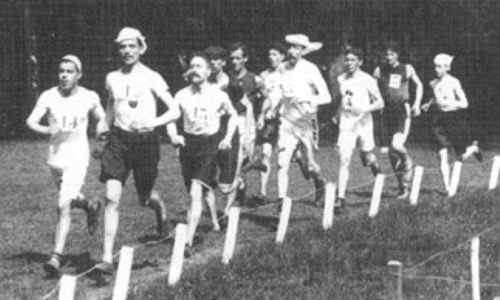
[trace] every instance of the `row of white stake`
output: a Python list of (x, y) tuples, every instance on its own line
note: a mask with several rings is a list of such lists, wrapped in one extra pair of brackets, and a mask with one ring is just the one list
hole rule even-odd
[[(133, 259), (133, 247), (123, 246), (120, 253), (120, 257), (112, 300), (126, 300)], [(176, 285), (181, 277), (184, 260), (184, 255), (188, 225), (184, 224), (178, 224), (175, 231), (175, 238), (168, 280), (170, 286)], [(222, 259), (223, 264), (228, 264), (232, 258), (235, 248), (240, 212), (240, 208), (234, 207), (230, 209), (229, 218)], [(322, 226), (326, 230), (333, 226), (334, 214), (335, 188), (334, 183), (327, 183)], [(283, 200), (275, 243), (280, 244), (284, 242), (292, 207), (292, 199), (287, 197)], [(368, 216), (372, 218), (378, 214), (385, 179), (385, 175), (379, 173), (375, 180)], [(478, 256), (479, 238), (473, 238), (472, 243), (472, 258), (471, 262), (472, 270), (474, 300), (479, 300), (479, 260)], [(77, 276), (63, 275), (60, 282), (59, 300), (74, 300)], [(416, 165), (410, 196), (411, 205), (417, 205), (424, 168)], [(462, 163), (457, 161), (454, 165), (451, 177), (448, 196), (455, 196), (458, 186)], [(495, 189), (498, 183), (500, 164), (500, 156), (495, 156), (489, 183), (489, 190)]]

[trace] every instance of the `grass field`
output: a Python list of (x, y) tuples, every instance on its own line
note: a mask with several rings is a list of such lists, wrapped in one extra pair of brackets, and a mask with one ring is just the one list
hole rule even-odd
[[(447, 200), (442, 196), (436, 155), (428, 149), (409, 147), (415, 161), (426, 168), (422, 185), (421, 205), (414, 209), (392, 197), (397, 193), (394, 177), (387, 178), (380, 215), (372, 221), (366, 217), (372, 186), (372, 179), (369, 171), (360, 167), (358, 159), (353, 160), (349, 199), (352, 205), (346, 213), (336, 218), (333, 230), (324, 233), (320, 228), (322, 211), (309, 204), (313, 199), (313, 184), (303, 180), (296, 165), (292, 169), (290, 195), (298, 201), (294, 205), (290, 227), (284, 246), (276, 247), (273, 242), (279, 215), (274, 207), (243, 209), (237, 251), (230, 267), (224, 267), (219, 263), (225, 234), (211, 232), (208, 217), (203, 218), (199, 232), (202, 242), (193, 258), (188, 260), (181, 284), (175, 288), (164, 288), (172, 246), (171, 240), (159, 244), (139, 245), (156, 240), (154, 213), (138, 205), (131, 182), (126, 187), (121, 207), (120, 224), (116, 251), (123, 245), (135, 246), (130, 299), (384, 299), (387, 260), (398, 259), (409, 267), (435, 253), (458, 245), (477, 232), (496, 222), (499, 208), (496, 193), (483, 193), (487, 186), (493, 153), (487, 152), (484, 164), (471, 163), (464, 164), (458, 196)], [(56, 191), (44, 160), (47, 146), (44, 141), (28, 142), (2, 142), (0, 157), (1, 171), (0, 220), (0, 299), (39, 299), (53, 289), (58, 280), (45, 279), (41, 266), (53, 246)], [(75, 211), (66, 250), (69, 260), (63, 270), (68, 274), (80, 274), (100, 258), (102, 248), (102, 228), (92, 237), (87, 236), (83, 211)], [(173, 224), (185, 221), (187, 198), (175, 153), (170, 145), (164, 145), (157, 186), (167, 202)], [(469, 299), (470, 288), (467, 284), (425, 279), (405, 279), (405, 297), (411, 299)], [(468, 249), (458, 252), (422, 266), (407, 276), (438, 276), (469, 280), (467, 265)], [(498, 280), (496, 230), (485, 236), (481, 260), (485, 269), (481, 273), (483, 282), (493, 283)], [(91, 278), (83, 277), (78, 280), (77, 299), (108, 299), (112, 291), (113, 281), (102, 287)], [(337, 173), (336, 155), (332, 147), (320, 148), (318, 157), (328, 181), (336, 181)], [(105, 188), (98, 182), (99, 162), (92, 161), (83, 191), (88, 196), (102, 196)], [(257, 192), (257, 174), (249, 174), (250, 194)], [(385, 173), (391, 173), (386, 156), (379, 155)], [(276, 195), (276, 183), (273, 177), (270, 186), (270, 195)], [(498, 291), (491, 287), (486, 292), (493, 294)], [(56, 293), (47, 299), (58, 298)]]

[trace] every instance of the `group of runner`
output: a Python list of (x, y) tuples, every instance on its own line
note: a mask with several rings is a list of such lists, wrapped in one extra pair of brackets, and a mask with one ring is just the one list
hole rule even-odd
[[(48, 162), (59, 191), (55, 247), (44, 267), (49, 276), (59, 275), (71, 220), (70, 210), (75, 207), (85, 209), (89, 234), (93, 234), (97, 227), (101, 208), (104, 204), (104, 242), (102, 259), (95, 268), (104, 274), (113, 273), (113, 249), (119, 221), (118, 208), (127, 176), (132, 172), (140, 205), (153, 209), (156, 216), (158, 233), (162, 238), (168, 234), (167, 211), (159, 193), (154, 189), (160, 157), (160, 145), (154, 128), (165, 126), (173, 145), (179, 147), (179, 159), (190, 202), (187, 215), (188, 231), (187, 248), (192, 246), (205, 201), (209, 209), (214, 230), (221, 230), (220, 220), (224, 220), (236, 200), (244, 204), (246, 183), (244, 174), (251, 170), (260, 170), (260, 202), (268, 202), (267, 187), (271, 171), (270, 159), (273, 151), (277, 153), (278, 201), (287, 197), (289, 181), (288, 173), (291, 161), (297, 161), (305, 178), (313, 180), (316, 189), (315, 204), (321, 207), (325, 199), (325, 179), (315, 158), (318, 142), (318, 124), (316, 115), (319, 107), (332, 101), (327, 85), (317, 66), (303, 57), (322, 48), (322, 42), (312, 42), (304, 34), (292, 34), (285, 36), (284, 42), (271, 45), (268, 50), (269, 68), (258, 75), (247, 70), (248, 48), (242, 43), (231, 44), (227, 49), (213, 45), (202, 52), (194, 52), (187, 63), (184, 75), (187, 85), (172, 97), (168, 85), (161, 75), (140, 62), (147, 49), (146, 38), (136, 28), (124, 27), (115, 40), (122, 62), (119, 69), (108, 74), (106, 81), (107, 97), (104, 111), (98, 95), (77, 84), (83, 73), (81, 61), (74, 55), (64, 55), (59, 64), (59, 84), (41, 94), (33, 111), (26, 122), (34, 131), (51, 136)], [(354, 149), (359, 146), (362, 162), (375, 176), (381, 171), (375, 155), (372, 112), (381, 111), (391, 138), (389, 157), (399, 183), (398, 199), (407, 197), (413, 167), (405, 143), (410, 129), (411, 115), (418, 116), (421, 110), (434, 110), (433, 131), (438, 141), (442, 175), (445, 189), (449, 189), (449, 170), (447, 149), (453, 145), (458, 158), (462, 160), (473, 154), (481, 154), (476, 142), (469, 141), (455, 130), (464, 130), (460, 113), (467, 107), (467, 99), (458, 80), (449, 74), (453, 57), (440, 53), (434, 60), (437, 78), (430, 82), (434, 97), (422, 106), (423, 86), (413, 67), (399, 62), (400, 49), (393, 44), (386, 48), (386, 63), (375, 70), (373, 77), (361, 70), (364, 55), (360, 49), (352, 47), (345, 52), (345, 72), (337, 80), (342, 97), (341, 104), (332, 121), (339, 126), (338, 147), (340, 161), (335, 209), (340, 211), (344, 209), (350, 162)], [(101, 152), (95, 153), (102, 165), (100, 179), (106, 186), (105, 199), (86, 199), (81, 192), (90, 158), (87, 131), (89, 112), (96, 120), (97, 137), (106, 137), (106, 143)], [(218, 214), (214, 191), (217, 187), (227, 199), (223, 217)], [(416, 85), (415, 100), (410, 102), (409, 80)], [(158, 116), (157, 101), (163, 102), (168, 109)], [(43, 125), (42, 118), (48, 115), (48, 125)], [(228, 62), (228, 73), (223, 72)]]

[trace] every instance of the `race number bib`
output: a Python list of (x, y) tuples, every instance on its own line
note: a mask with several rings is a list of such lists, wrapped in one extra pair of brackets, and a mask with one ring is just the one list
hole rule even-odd
[(208, 121), (209, 117), (208, 110), (207, 108), (200, 107), (202, 108), (195, 108), (194, 115), (194, 116), (197, 121), (204, 122)]
[(402, 76), (399, 74), (391, 74), (390, 78), (389, 79), (389, 86), (390, 88), (399, 89), (401, 86)]
[(77, 117), (75, 116), (63, 115), (61, 119), (60, 126), (61, 130), (65, 132), (73, 132), (78, 126), (79, 121)]

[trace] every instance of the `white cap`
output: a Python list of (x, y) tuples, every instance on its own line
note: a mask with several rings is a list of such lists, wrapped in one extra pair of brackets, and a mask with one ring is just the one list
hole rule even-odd
[(439, 53), (441, 54), (436, 55), (434, 59), (434, 63), (437, 64), (447, 66), (447, 67), (451, 67), (452, 61), (453, 63), (454, 56), (448, 55), (449, 54)]
[(116, 39), (115, 38), (115, 42), (119, 44), (125, 40), (130, 40), (128, 39), (136, 40), (142, 45), (142, 49), (141, 54), (145, 53), (147, 49), (147, 45), (145, 41), (146, 38), (143, 36), (139, 30), (131, 27), (124, 27), (119, 33)]
[(67, 61), (72, 62), (76, 67), (77, 69), (81, 74), (82, 70), (82, 64), (80, 60), (77, 56), (71, 54), (67, 54), (61, 58), (61, 61)]
[(303, 53), (305, 55), (318, 50), (322, 48), (323, 44), (324, 43), (318, 42), (311, 42), (307, 36), (303, 34), (289, 34), (291, 35), (286, 35), (285, 39), (287, 43), (294, 45), (296, 45), (303, 46), (305, 49)]

